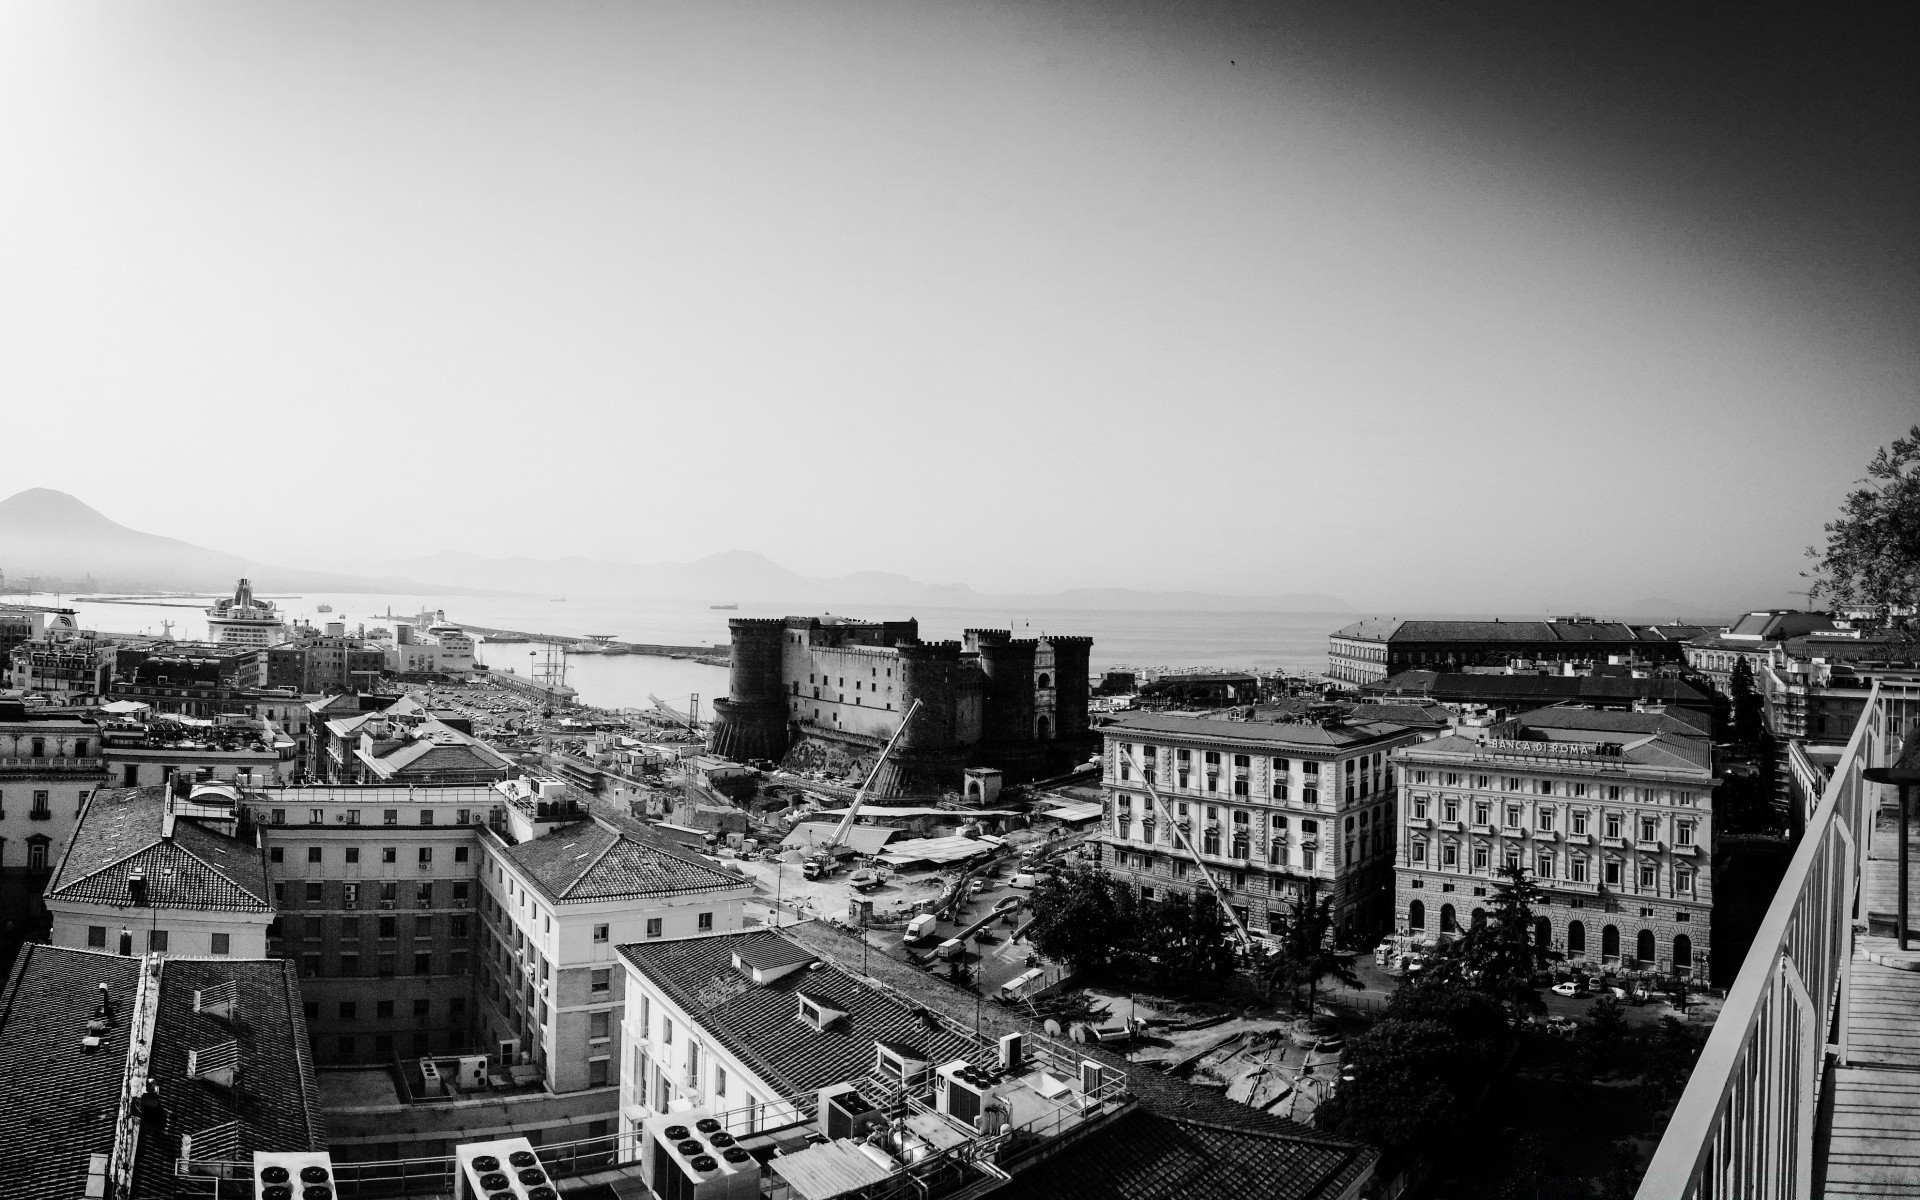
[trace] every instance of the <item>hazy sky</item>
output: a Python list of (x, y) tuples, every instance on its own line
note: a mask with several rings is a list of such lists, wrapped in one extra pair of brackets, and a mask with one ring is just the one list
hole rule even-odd
[(122, 522), (276, 562), (343, 566), (448, 549), (650, 561), (753, 548), (808, 574), (879, 568), (996, 591), (1092, 586), (1330, 592), (1364, 607), (1522, 611), (1666, 596), (1718, 606), (1789, 604), (1800, 554), (1877, 447), (1917, 419), (1916, 113), (1898, 36), (1868, 9), (1764, 20), (1749, 6), (1059, 4), (1055, 3), (93, 4), (0, 2), (0, 402), (10, 433), (0, 494), (35, 485), (70, 491)]

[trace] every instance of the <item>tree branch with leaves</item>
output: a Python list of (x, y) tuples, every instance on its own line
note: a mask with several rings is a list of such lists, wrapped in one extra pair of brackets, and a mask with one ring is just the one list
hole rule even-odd
[(1843, 500), (1840, 517), (1825, 524), (1826, 546), (1806, 549), (1815, 567), (1802, 575), (1813, 580), (1813, 593), (1826, 595), (1839, 604), (1873, 607), (1888, 615), (1920, 602), (1920, 425), (1914, 425), (1907, 435), (1879, 449), (1868, 467), (1868, 476)]

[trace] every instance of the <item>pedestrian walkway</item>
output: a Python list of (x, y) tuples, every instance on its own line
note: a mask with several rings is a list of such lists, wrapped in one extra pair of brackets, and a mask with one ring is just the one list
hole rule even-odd
[[(1857, 934), (1847, 992), (1846, 1065), (1834, 1069), (1831, 1114), (1820, 1151), (1827, 1197), (1920, 1197), (1920, 938), (1910, 940), (1916, 949), (1901, 953), (1896, 938)], [(1862, 884), (1862, 915), (1897, 913), (1897, 826), (1889, 813), (1876, 822)], [(1920, 903), (1920, 836), (1909, 839), (1909, 890)]]

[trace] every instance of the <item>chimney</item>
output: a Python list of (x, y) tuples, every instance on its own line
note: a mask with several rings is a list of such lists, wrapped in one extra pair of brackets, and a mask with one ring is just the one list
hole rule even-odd
[(147, 879), (143, 871), (137, 869), (128, 876), (128, 890), (131, 903), (136, 906), (144, 906), (147, 901)]

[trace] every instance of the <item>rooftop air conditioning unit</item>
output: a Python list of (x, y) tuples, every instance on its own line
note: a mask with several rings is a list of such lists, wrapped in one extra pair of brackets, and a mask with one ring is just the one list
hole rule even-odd
[(653, 1117), (643, 1123), (640, 1150), (643, 1177), (656, 1196), (678, 1200), (756, 1200), (760, 1190), (760, 1165), (706, 1109)]
[(333, 1200), (335, 1184), (330, 1154), (323, 1152), (256, 1152), (254, 1158), (255, 1196), (260, 1200)]
[(456, 1147), (455, 1200), (557, 1200), (557, 1191), (529, 1141), (523, 1136), (492, 1141), (470, 1143)]
[(935, 1079), (935, 1106), (938, 1111), (970, 1126), (982, 1114), (990, 1102), (996, 1080), (993, 1075), (965, 1060), (957, 1060), (937, 1068)]
[(884, 1127), (887, 1123), (885, 1115), (858, 1093), (853, 1084), (847, 1083), (821, 1089), (819, 1096), (817, 1130), (828, 1140), (857, 1140), (863, 1138), (875, 1127)]

